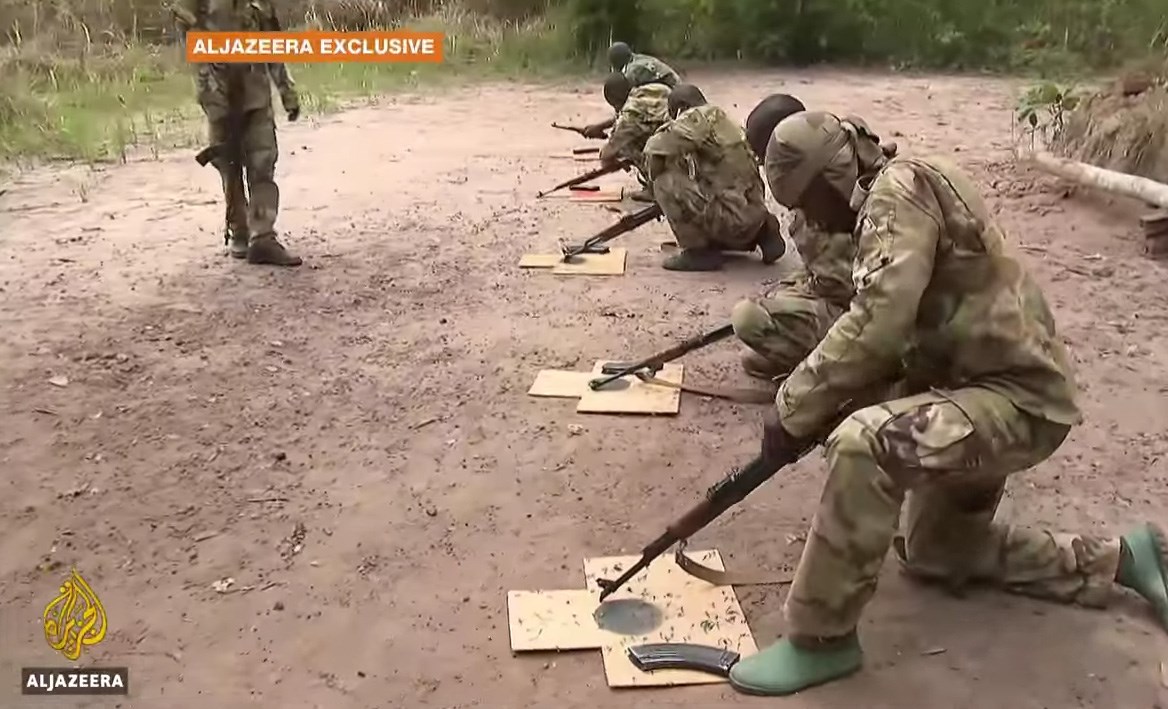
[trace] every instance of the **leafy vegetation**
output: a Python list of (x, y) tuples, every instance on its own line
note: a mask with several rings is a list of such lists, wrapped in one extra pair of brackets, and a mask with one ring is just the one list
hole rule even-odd
[[(448, 63), (439, 66), (341, 64), (292, 66), (308, 112), (328, 110), (351, 97), (371, 96), (398, 86), (421, 87), (448, 80), (483, 76), (517, 78), (602, 67), (604, 50), (615, 39), (674, 62), (689, 60), (735, 60), (770, 64), (827, 62), (933, 68), (1023, 70), (1065, 75), (1116, 65), (1127, 59), (1168, 53), (1168, 19), (1161, 0), (1050, 0), (1010, 3), (1003, 0), (279, 0), (286, 26), (352, 30), (405, 26), (446, 31)], [(191, 70), (184, 62), (164, 0), (0, 0), (0, 161), (29, 156), (101, 160), (121, 157), (135, 145), (185, 145), (199, 140), (198, 107), (194, 104)], [(1044, 102), (1038, 99), (1024, 120), (1031, 129), (1062, 120), (1041, 106), (1056, 104), (1069, 111), (1062, 98)]]

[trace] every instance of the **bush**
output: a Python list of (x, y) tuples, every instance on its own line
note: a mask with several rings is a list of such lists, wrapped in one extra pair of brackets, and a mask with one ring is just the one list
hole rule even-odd
[[(958, 68), (1023, 68), (1055, 62), (1091, 67), (1113, 66), (1125, 58), (1168, 48), (1168, 29), (1162, 0), (1055, 0), (1009, 3), (972, 0), (642, 0), (635, 2), (576, 0), (571, 7), (593, 43), (610, 31), (619, 39), (635, 42), (638, 48), (671, 58), (716, 59), (743, 59), (771, 63), (851, 62)], [(652, 27), (654, 32), (639, 35), (636, 29)]]

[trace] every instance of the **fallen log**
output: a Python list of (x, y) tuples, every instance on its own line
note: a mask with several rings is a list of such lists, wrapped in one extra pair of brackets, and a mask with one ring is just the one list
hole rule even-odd
[(1168, 185), (1142, 177), (1100, 168), (1089, 164), (1058, 157), (1046, 152), (1036, 152), (1025, 156), (1023, 160), (1031, 163), (1047, 172), (1071, 181), (1140, 200), (1164, 209), (1168, 209)]

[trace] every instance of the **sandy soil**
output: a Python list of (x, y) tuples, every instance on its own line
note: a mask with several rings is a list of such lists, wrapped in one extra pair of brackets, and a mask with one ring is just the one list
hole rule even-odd
[[(676, 275), (659, 269), (658, 223), (624, 239), (631, 252), (625, 278), (572, 279), (518, 271), (519, 255), (585, 236), (615, 219), (604, 207), (534, 201), (533, 193), (579, 170), (547, 155), (580, 144), (546, 124), (605, 115), (595, 88), (494, 86), (443, 96), (403, 98), (281, 130), (282, 231), (308, 262), (300, 271), (251, 267), (222, 255), (217, 177), (184, 152), (100, 171), (56, 170), (23, 176), (2, 198), (0, 351), (0, 706), (49, 706), (16, 693), (19, 666), (61, 664), (44, 642), (39, 616), (72, 563), (96, 586), (111, 620), (111, 634), (92, 656), (103, 665), (129, 665), (135, 696), (117, 701), (56, 699), (54, 707), (643, 707), (756, 703), (723, 687), (615, 692), (606, 687), (598, 653), (511, 657), (504, 598), (508, 589), (579, 587), (582, 557), (636, 551), (712, 482), (757, 451), (760, 409), (686, 397), (680, 416), (656, 419), (577, 416), (570, 402), (531, 399), (524, 393), (538, 370), (643, 354), (723, 321), (736, 300), (761, 289), (780, 272), (747, 260), (720, 274)], [(712, 99), (742, 119), (760, 95), (784, 88), (814, 107), (862, 115), (906, 152), (951, 151), (974, 174), (1049, 295), (1079, 366), (1087, 419), (1053, 460), (1015, 481), (1002, 515), (1059, 528), (1114, 532), (1168, 510), (1168, 345), (1165, 271), (1143, 257), (1134, 207), (1067, 190), (1048, 178), (1020, 171), (1009, 161), (1010, 84), (992, 79), (779, 72), (696, 76)], [(1165, 638), (1138, 603), (1122, 600), (1108, 612), (1062, 607), (986, 591), (957, 599), (904, 582), (891, 565), (862, 627), (869, 665), (855, 678), (782, 702), (788, 707), (1160, 707)], [(792, 568), (824, 474), (817, 455), (773, 482), (694, 541), (716, 547), (737, 567)], [(760, 644), (782, 633), (781, 591), (754, 588), (738, 592)], [(746, 386), (734, 347), (723, 343), (686, 359), (693, 378)], [(211, 585), (229, 576), (235, 592), (218, 594)]]

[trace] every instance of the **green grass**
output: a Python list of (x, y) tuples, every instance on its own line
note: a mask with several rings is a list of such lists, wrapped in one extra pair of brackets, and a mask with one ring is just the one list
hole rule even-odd
[[(179, 47), (142, 45), (90, 50), (72, 57), (36, 52), (27, 47), (0, 58), (0, 163), (18, 164), (50, 160), (76, 160), (99, 162), (124, 159), (133, 151), (195, 146), (203, 140), (204, 131), (194, 89), (194, 67), (186, 64)], [(447, 32), (446, 62), (442, 64), (292, 64), (288, 66), (300, 92), (304, 116), (332, 111), (352, 101), (366, 100), (389, 91), (434, 89), (469, 80), (549, 77), (581, 72), (582, 66), (570, 58), (560, 27), (546, 19), (518, 22), (488, 21), (462, 12), (448, 12), (409, 23), (410, 28)]]

